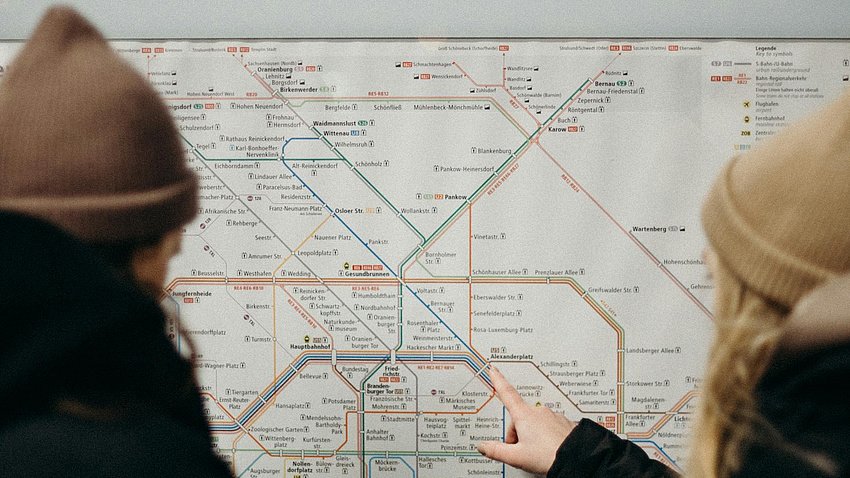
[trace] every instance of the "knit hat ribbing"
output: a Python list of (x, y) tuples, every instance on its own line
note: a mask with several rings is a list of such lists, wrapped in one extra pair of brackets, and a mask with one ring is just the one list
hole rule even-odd
[(193, 217), (197, 208), (197, 179), (186, 167), (184, 153), (174, 123), (165, 105), (146, 80), (112, 51), (106, 41), (92, 25), (69, 7), (51, 8), (10, 67), (0, 86), (0, 209), (15, 211), (44, 219), (86, 241), (113, 242), (153, 239), (180, 226)]
[(703, 205), (702, 220), (709, 242), (723, 263), (746, 285), (758, 293), (790, 308), (810, 290), (825, 280), (839, 273), (850, 271), (850, 132), (850, 94), (846, 94), (825, 108), (788, 127), (746, 154), (733, 158), (716, 180)]

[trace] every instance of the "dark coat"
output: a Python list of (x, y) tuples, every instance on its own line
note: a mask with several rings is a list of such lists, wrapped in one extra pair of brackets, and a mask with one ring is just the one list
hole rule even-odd
[[(0, 212), (0, 381), (0, 474), (5, 477), (51, 476), (56, 477), (232, 477), (226, 464), (213, 453), (209, 431), (190, 363), (179, 355), (166, 335), (164, 314), (157, 304), (105, 262), (95, 252), (51, 225), (23, 216)], [(64, 411), (56, 403), (64, 400), (107, 412), (91, 414)]]
[(588, 419), (582, 419), (562, 444), (556, 455), (556, 459), (547, 476), (551, 478), (581, 478), (624, 477), (644, 478), (657, 477), (674, 477), (679, 476), (660, 462), (650, 459), (640, 447), (629, 441), (620, 438), (605, 428)]
[(850, 454), (847, 449), (850, 439), (850, 402), (847, 395), (850, 385), (850, 274), (829, 281), (801, 300), (792, 313), (776, 354), (757, 389), (757, 398), (761, 414), (770, 425), (756, 431), (757, 440), (749, 446), (739, 476), (827, 477), (850, 477)]
[[(813, 292), (796, 307), (774, 357), (756, 390), (757, 407), (767, 425), (757, 427), (753, 440), (743, 453), (743, 466), (735, 475), (742, 477), (850, 477), (850, 401), (847, 394), (850, 382), (850, 275), (830, 282)], [(548, 475), (552, 478), (583, 477), (662, 477), (677, 476), (674, 472), (660, 463), (650, 459), (642, 449), (588, 420), (582, 420), (560, 447), (555, 462)]]

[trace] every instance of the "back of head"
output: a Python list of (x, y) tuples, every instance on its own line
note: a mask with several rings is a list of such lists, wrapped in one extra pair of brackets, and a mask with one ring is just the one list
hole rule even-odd
[(696, 427), (691, 468), (696, 476), (727, 476), (735, 471), (747, 442), (754, 439), (754, 430), (760, 419), (755, 401), (754, 390), (772, 356), (792, 308), (810, 291), (827, 280), (850, 270), (850, 224), (844, 219), (850, 216), (850, 94), (846, 94), (825, 108), (790, 126), (744, 155), (732, 159), (717, 178), (703, 205), (702, 220), (711, 250), (709, 257), (716, 280), (715, 311), (717, 330), (703, 387), (700, 421)]
[(57, 225), (83, 241), (99, 243), (149, 241), (179, 227), (194, 215), (197, 207), (196, 178), (187, 168), (179, 136), (166, 107), (146, 79), (116, 55), (94, 27), (74, 11), (65, 7), (55, 7), (49, 11), (12, 64), (0, 87), (0, 208), (40, 218)]
[[(78, 395), (88, 400), (90, 382), (119, 395), (131, 393), (135, 402), (168, 411), (205, 430), (191, 365), (180, 357), (164, 332), (165, 318), (156, 303), (106, 265), (111, 254), (76, 243), (107, 245), (116, 250), (157, 241), (189, 220), (197, 209), (197, 179), (187, 167), (181, 141), (167, 108), (145, 78), (115, 54), (95, 28), (70, 8), (58, 7), (49, 10), (0, 83), (0, 213), (0, 221), (6, 221), (0, 232), (17, 240), (2, 242), (20, 246), (28, 257), (6, 257), (5, 274), (26, 274), (31, 280), (17, 286), (28, 289), (20, 294), (0, 294), (0, 318), (11, 319), (16, 312), (27, 311), (25, 324), (5, 336), (7, 346), (0, 349), (0, 356), (27, 372), (3, 375), (0, 391), (32, 389), (30, 382), (43, 375), (54, 378), (40, 383), (39, 403)], [(51, 307), (30, 304), (32, 293), (43, 288), (50, 289)], [(27, 240), (27, 235), (52, 234), (62, 239)], [(52, 268), (29, 274), (32, 263), (45, 264)], [(67, 242), (80, 246), (55, 250)], [(28, 360), (14, 360), (16, 350)], [(46, 227), (27, 226), (27, 220)], [(42, 261), (27, 260), (30, 255)], [(62, 274), (47, 274), (58, 269)]]
[(732, 159), (717, 178), (703, 205), (703, 224), (710, 243), (725, 267), (756, 293), (787, 308), (792, 308), (803, 295), (827, 279), (850, 270), (850, 224), (846, 220), (850, 215), (850, 94), (846, 94), (825, 108), (794, 124), (744, 155)]

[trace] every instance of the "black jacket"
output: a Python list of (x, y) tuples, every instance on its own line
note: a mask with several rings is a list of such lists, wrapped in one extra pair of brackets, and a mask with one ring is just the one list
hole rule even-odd
[(847, 395), (850, 384), (850, 342), (804, 352), (790, 352), (776, 360), (762, 382), (757, 395), (761, 413), (772, 426), (756, 432), (758, 440), (750, 445), (738, 476), (771, 476), (816, 478), (833, 476), (850, 477), (850, 455), (847, 448), (850, 443), (850, 400)]
[[(795, 308), (776, 354), (756, 390), (758, 408), (767, 425), (757, 428), (754, 439), (743, 452), (743, 464), (736, 477), (850, 477), (850, 401), (847, 394), (850, 385), (850, 275), (834, 280), (815, 291)], [(588, 420), (582, 420), (560, 447), (548, 478), (585, 477), (664, 477), (677, 476), (674, 472), (660, 463), (650, 459), (642, 449)]]
[(546, 477), (553, 478), (634, 477), (646, 478), (655, 477), (674, 477), (679, 476), (660, 462), (650, 459), (640, 447), (629, 441), (620, 438), (605, 428), (588, 419), (582, 419), (562, 444), (557, 453), (555, 462)]
[[(0, 381), (0, 470), (3, 477), (47, 476), (58, 477), (232, 477), (226, 464), (213, 453), (208, 426), (193, 379), (191, 364), (178, 354), (165, 333), (165, 317), (158, 305), (85, 246), (54, 227), (29, 217), (0, 212)], [(84, 404), (88, 409), (109, 411), (93, 414), (66, 412), (56, 404), (63, 400)]]

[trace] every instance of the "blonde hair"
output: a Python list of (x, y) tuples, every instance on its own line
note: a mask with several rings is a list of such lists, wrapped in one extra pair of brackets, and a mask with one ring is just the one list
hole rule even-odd
[(716, 332), (702, 389), (700, 409), (693, 435), (688, 469), (691, 476), (726, 478), (739, 469), (745, 446), (753, 440), (756, 427), (761, 432), (764, 424), (758, 412), (754, 392), (776, 347), (789, 314), (787, 308), (756, 294), (730, 272), (712, 251), (707, 251), (706, 261), (715, 278), (715, 308)]

